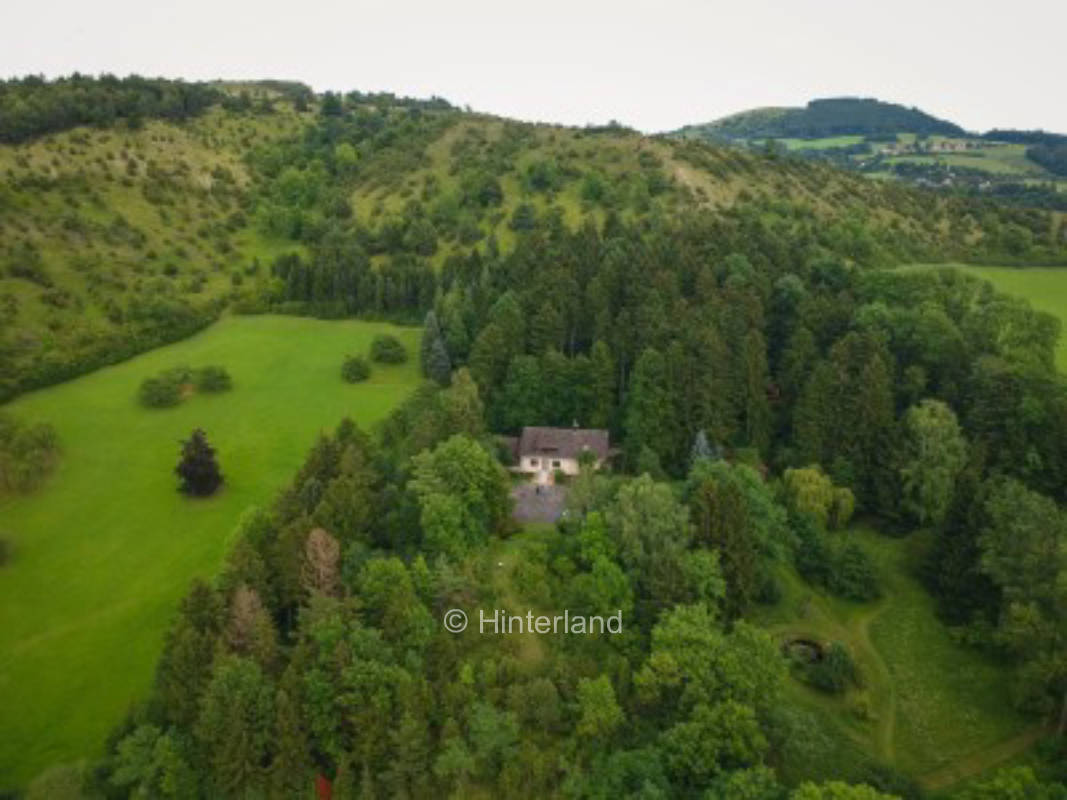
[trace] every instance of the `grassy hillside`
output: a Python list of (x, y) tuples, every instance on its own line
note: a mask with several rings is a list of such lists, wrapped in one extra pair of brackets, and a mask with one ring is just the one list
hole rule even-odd
[[(229, 546), (229, 536), (244, 508), (266, 504), (295, 470), (319, 430), (334, 427), (346, 414), (364, 427), (383, 417), (418, 381), (413, 359), (398, 367), (378, 367), (368, 382), (354, 386), (342, 382), (338, 372), (345, 353), (365, 353), (374, 334), (387, 329), (397, 334), (414, 355), (418, 332), (379, 324), (252, 317), (225, 319), (195, 337), (79, 379), (19, 398), (8, 409), (20, 418), (51, 422), (63, 446), (60, 467), (43, 488), (28, 496), (0, 498), (1, 528), (13, 551), (0, 582), (0, 687), (4, 687), (5, 711), (0, 717), (0, 786), (19, 786), (48, 764), (93, 755), (130, 704), (143, 697), (151, 679), (164, 632), (193, 576), (211, 577)], [(173, 409), (147, 410), (136, 402), (139, 381), (172, 366), (226, 365), (235, 385), (228, 394), (195, 396)], [(177, 442), (195, 427), (203, 427), (217, 450), (226, 481), (221, 491), (209, 500), (189, 500), (176, 491)]]
[[(367, 294), (375, 299), (348, 309), (408, 320), (422, 315), (433, 286), (397, 289), (420, 299), (389, 296), (398, 283), (439, 280), (418, 271), (440, 274), (450, 255), (511, 248), (520, 234), (560, 222), (570, 227), (603, 223), (614, 215), (624, 220), (670, 218), (687, 211), (745, 212), (790, 226), (789, 217), (817, 219), (831, 250), (862, 227), (876, 248), (844, 248), (857, 262), (982, 257), (1057, 259), (1062, 222), (1045, 214), (1009, 214), (998, 208), (963, 204), (872, 182), (830, 167), (688, 140), (649, 138), (617, 126), (584, 129), (528, 124), (457, 111), (443, 103), (350, 93), (337, 116), (325, 113), (325, 101), (294, 100), (252, 84), (228, 87), (233, 92), (260, 91), (259, 101), (219, 107), (180, 123), (160, 120), (57, 132), (19, 145), (0, 145), (0, 304), (0, 397), (52, 383), (188, 334), (211, 321), (235, 298), (263, 307), (294, 298), (271, 267), (278, 254), (314, 250), (331, 230), (355, 226), (357, 242), (375, 269)], [(387, 272), (395, 266), (406, 274), (394, 280)]]
[(134, 353), (208, 322), (236, 281), (256, 279), (257, 263), (270, 260), (275, 248), (246, 223), (251, 178), (243, 154), (256, 143), (297, 134), (303, 123), (298, 114), (281, 110), (269, 115), (239, 114), (218, 109), (180, 124), (151, 120), (134, 131), (122, 125), (103, 129), (77, 128), (16, 145), (0, 146), (0, 315), (5, 335), (0, 341), (0, 394), (9, 393), (29, 376), (31, 383), (47, 383), (80, 371), (77, 363), (100, 363), (132, 341)]

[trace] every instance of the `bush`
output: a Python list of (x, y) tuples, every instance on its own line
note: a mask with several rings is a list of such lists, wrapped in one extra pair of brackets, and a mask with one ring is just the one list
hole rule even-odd
[(10, 557), (10, 547), (6, 539), (0, 539), (0, 567), (5, 566)]
[(822, 691), (833, 693), (842, 693), (849, 685), (858, 684), (856, 667), (849, 652), (842, 644), (836, 642), (831, 645), (822, 658), (807, 665), (804, 671), (804, 680)]
[(829, 589), (844, 598), (860, 601), (874, 600), (881, 596), (881, 590), (877, 572), (867, 553), (856, 542), (847, 542), (835, 548), (832, 554), (832, 574)]
[(216, 393), (227, 391), (232, 388), (232, 380), (226, 369), (220, 366), (208, 366), (200, 369), (197, 374), (196, 379), (197, 390), (205, 392)]
[(149, 408), (160, 408), (173, 407), (181, 401), (181, 383), (172, 376), (165, 374), (160, 376), (148, 378), (143, 381), (139, 390), (139, 399), (142, 405)]
[(53, 427), (46, 424), (29, 425), (4, 414), (0, 414), (0, 491), (28, 492), (39, 486), (54, 466), (58, 456), (58, 438)]
[(371, 360), (378, 363), (397, 364), (405, 362), (407, 358), (407, 351), (397, 338), (388, 334), (382, 334), (375, 337), (371, 345), (370, 352)]
[(791, 514), (790, 525), (796, 537), (797, 543), (794, 560), (797, 570), (805, 580), (843, 598), (858, 601), (866, 601), (876, 599), (881, 596), (880, 582), (875, 566), (865, 551), (855, 542), (840, 539), (848, 534), (836, 534), (829, 536), (822, 531), (811, 514)]
[(366, 380), (371, 375), (371, 369), (367, 360), (359, 356), (348, 356), (343, 363), (341, 373), (342, 377), (346, 382), (355, 383)]

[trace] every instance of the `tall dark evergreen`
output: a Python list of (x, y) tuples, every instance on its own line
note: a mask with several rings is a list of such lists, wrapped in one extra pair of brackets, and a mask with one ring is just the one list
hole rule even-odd
[(213, 494), (224, 481), (216, 459), (215, 449), (209, 444), (205, 432), (201, 429), (195, 429), (187, 440), (182, 443), (181, 459), (175, 470), (180, 479), (180, 491), (186, 494), (197, 496), (207, 496)]
[(452, 366), (449, 355), (436, 314), (431, 310), (426, 314), (420, 348), (420, 362), (424, 376), (442, 385), (447, 385), (450, 379)]

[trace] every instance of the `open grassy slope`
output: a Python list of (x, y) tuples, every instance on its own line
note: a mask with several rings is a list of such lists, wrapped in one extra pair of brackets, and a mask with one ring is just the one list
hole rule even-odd
[(281, 106), (271, 116), (239, 115), (217, 109), (180, 124), (153, 120), (134, 131), (120, 125), (104, 129), (76, 128), (21, 144), (0, 146), (0, 333), (0, 386), (8, 358), (19, 370), (47, 358), (59, 358), (115, 331), (142, 327), (152, 308), (167, 301), (200, 309), (225, 296), (237, 281), (256, 280), (255, 260), (269, 264), (280, 244), (261, 236), (247, 221), (251, 177), (243, 159), (249, 148), (278, 138), (298, 135), (305, 117)]
[[(0, 498), (0, 529), (13, 547), (13, 557), (0, 575), (0, 788), (23, 784), (45, 765), (97, 753), (107, 732), (118, 722), (128, 705), (144, 695), (153, 673), (163, 635), (192, 576), (212, 576), (228, 547), (228, 537), (245, 507), (265, 503), (293, 476), (317, 433), (348, 415), (365, 427), (384, 416), (418, 381), (414, 358), (401, 366), (377, 367), (369, 382), (349, 386), (338, 375), (345, 353), (365, 353), (374, 334), (386, 330), (396, 333), (415, 356), (418, 331), (356, 321), (332, 322), (267, 316), (225, 319), (195, 337), (15, 401), (7, 409), (21, 418), (51, 422), (59, 433), (63, 454), (59, 468), (42, 489), (29, 496)], [(229, 394), (193, 396), (174, 409), (148, 410), (137, 405), (137, 389), (141, 379), (180, 364), (227, 366), (235, 385)], [(204, 427), (217, 451), (226, 482), (219, 494), (207, 500), (187, 500), (175, 490), (178, 443), (193, 427)]]
[(799, 707), (819, 721), (824, 745), (807, 752), (809, 761), (784, 765), (788, 775), (853, 774), (862, 758), (873, 757), (913, 775), (923, 783), (938, 788), (996, 763), (1003, 746), (1030, 732), (1034, 722), (1012, 710), (1009, 692), (1010, 670), (974, 650), (955, 643), (935, 613), (934, 601), (914, 575), (927, 541), (921, 532), (902, 539), (888, 537), (862, 527), (855, 527), (839, 535), (857, 538), (878, 564), (885, 595), (874, 603), (854, 603), (826, 596), (802, 581), (791, 569), (784, 576), (784, 597), (778, 605), (760, 612), (758, 619), (776, 638), (807, 637), (827, 643), (838, 641), (847, 646), (861, 671), (863, 686), (839, 697), (827, 695), (791, 679), (788, 694)]

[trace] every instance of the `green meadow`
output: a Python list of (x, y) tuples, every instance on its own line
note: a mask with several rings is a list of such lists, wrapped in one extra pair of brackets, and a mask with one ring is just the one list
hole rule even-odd
[[(376, 323), (265, 316), (226, 318), (196, 336), (58, 386), (19, 398), (4, 409), (23, 419), (52, 423), (61, 439), (62, 457), (57, 469), (41, 489), (27, 496), (0, 498), (0, 535), (7, 539), (13, 554), (0, 576), (0, 788), (21, 785), (46, 766), (100, 753), (106, 734), (147, 691), (166, 628), (192, 577), (210, 578), (219, 567), (237, 519), (246, 507), (266, 504), (290, 480), (319, 431), (332, 428), (346, 415), (365, 427), (384, 417), (419, 381), (416, 363), (418, 330)], [(211, 364), (226, 366), (233, 379), (233, 390), (219, 395), (192, 395), (176, 408), (149, 411), (136, 402), (140, 381), (174, 365), (202, 366)], [(181, 440), (195, 427), (204, 428), (217, 451), (226, 484), (211, 499), (188, 499), (177, 492), (174, 472)], [(376, 368), (368, 382), (352, 385), (342, 382), (339, 372), (345, 354), (366, 353), (374, 334), (391, 331), (405, 343), (410, 357), (405, 365)]]

